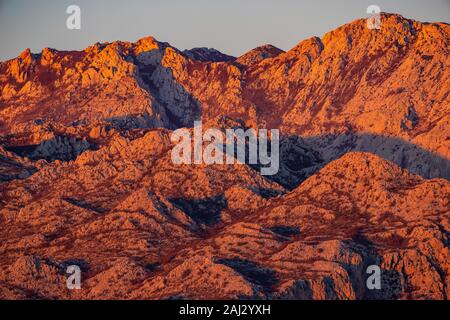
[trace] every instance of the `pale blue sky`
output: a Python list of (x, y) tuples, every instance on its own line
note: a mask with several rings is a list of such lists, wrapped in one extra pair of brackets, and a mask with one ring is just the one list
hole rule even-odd
[[(269, 43), (286, 50), (302, 40), (314, 35), (321, 36), (326, 32), (355, 19), (366, 16), (366, 7), (371, 4), (378, 4), (383, 11), (399, 13), (407, 17), (430, 22), (438, 21), (449, 23), (450, 9), (450, 0), (315, 0), (311, 1), (291, 0), (106, 0), (0, 0), (0, 60), (5, 60), (16, 56), (28, 46), (34, 52), (40, 52), (45, 46), (62, 50), (82, 49), (96, 42), (101, 42), (118, 40), (133, 41), (145, 36), (152, 35), (161, 41), (165, 41), (180, 49), (202, 46), (213, 47), (226, 53), (237, 56), (257, 46)], [(67, 18), (66, 7), (72, 4), (80, 5), (82, 13), (82, 29), (71, 31), (66, 29), (65, 22)]]

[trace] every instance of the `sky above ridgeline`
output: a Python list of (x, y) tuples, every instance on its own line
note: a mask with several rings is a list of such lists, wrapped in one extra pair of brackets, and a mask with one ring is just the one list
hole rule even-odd
[[(15, 57), (27, 48), (36, 53), (47, 47), (63, 50), (80, 50), (97, 42), (109, 42), (117, 40), (134, 41), (149, 35), (154, 36), (157, 40), (167, 42), (181, 50), (196, 47), (212, 47), (231, 55), (238, 56), (260, 45), (272, 44), (286, 51), (302, 40), (314, 36), (319, 36), (341, 25), (366, 16), (366, 10), (369, 5), (376, 4), (385, 12), (398, 13), (408, 18), (429, 22), (450, 22), (450, 0), (314, 0), (310, 1), (294, 0), (100, 0), (90, 0), (0, 0), (0, 61)], [(81, 8), (81, 30), (68, 30), (66, 26), (68, 15), (65, 8), (74, 4)]]

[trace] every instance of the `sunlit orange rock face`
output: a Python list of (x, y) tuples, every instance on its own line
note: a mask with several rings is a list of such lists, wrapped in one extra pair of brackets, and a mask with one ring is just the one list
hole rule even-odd
[[(450, 294), (450, 256), (449, 252), (450, 212), (450, 85), (449, 56), (450, 27), (443, 23), (422, 23), (391, 14), (382, 14), (380, 30), (368, 30), (365, 19), (354, 21), (322, 36), (305, 40), (286, 52), (267, 44), (236, 59), (206, 47), (183, 51), (149, 37), (135, 43), (121, 42), (96, 44), (80, 52), (45, 49), (38, 55), (25, 50), (18, 58), (0, 63), (0, 299), (164, 299), (168, 298), (219, 299), (255, 298), (268, 299), (447, 299)], [(280, 170), (276, 176), (262, 176), (257, 168), (242, 164), (224, 165), (175, 165), (171, 160), (171, 131), (183, 127), (191, 128), (195, 119), (202, 119), (204, 127), (235, 127), (280, 129)], [(82, 268), (82, 290), (68, 290), (66, 268), (75, 264)], [(367, 268), (373, 264), (381, 269), (381, 289), (369, 290)]]

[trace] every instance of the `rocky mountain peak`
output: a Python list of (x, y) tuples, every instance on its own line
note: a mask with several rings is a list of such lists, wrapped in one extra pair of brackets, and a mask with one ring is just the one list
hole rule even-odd
[(270, 44), (265, 44), (267, 45), (260, 46), (250, 51), (239, 57), (239, 58), (235, 61), (241, 65), (249, 67), (255, 65), (264, 60), (269, 58), (273, 58), (284, 52), (284, 51)]

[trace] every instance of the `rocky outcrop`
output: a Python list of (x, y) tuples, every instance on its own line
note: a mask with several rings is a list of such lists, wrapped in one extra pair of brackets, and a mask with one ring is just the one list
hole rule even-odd
[(235, 60), (236, 58), (229, 55), (224, 54), (217, 50), (212, 48), (207, 48), (203, 47), (201, 48), (195, 48), (183, 51), (183, 54), (187, 56), (188, 58), (204, 62), (230, 62)]
[(60, 160), (67, 161), (76, 159), (79, 154), (90, 148), (90, 144), (86, 140), (63, 136), (57, 136), (51, 139), (46, 140), (37, 145), (27, 146), (11, 146), (6, 148), (23, 157), (29, 158), (33, 160), (44, 159), (49, 161)]

